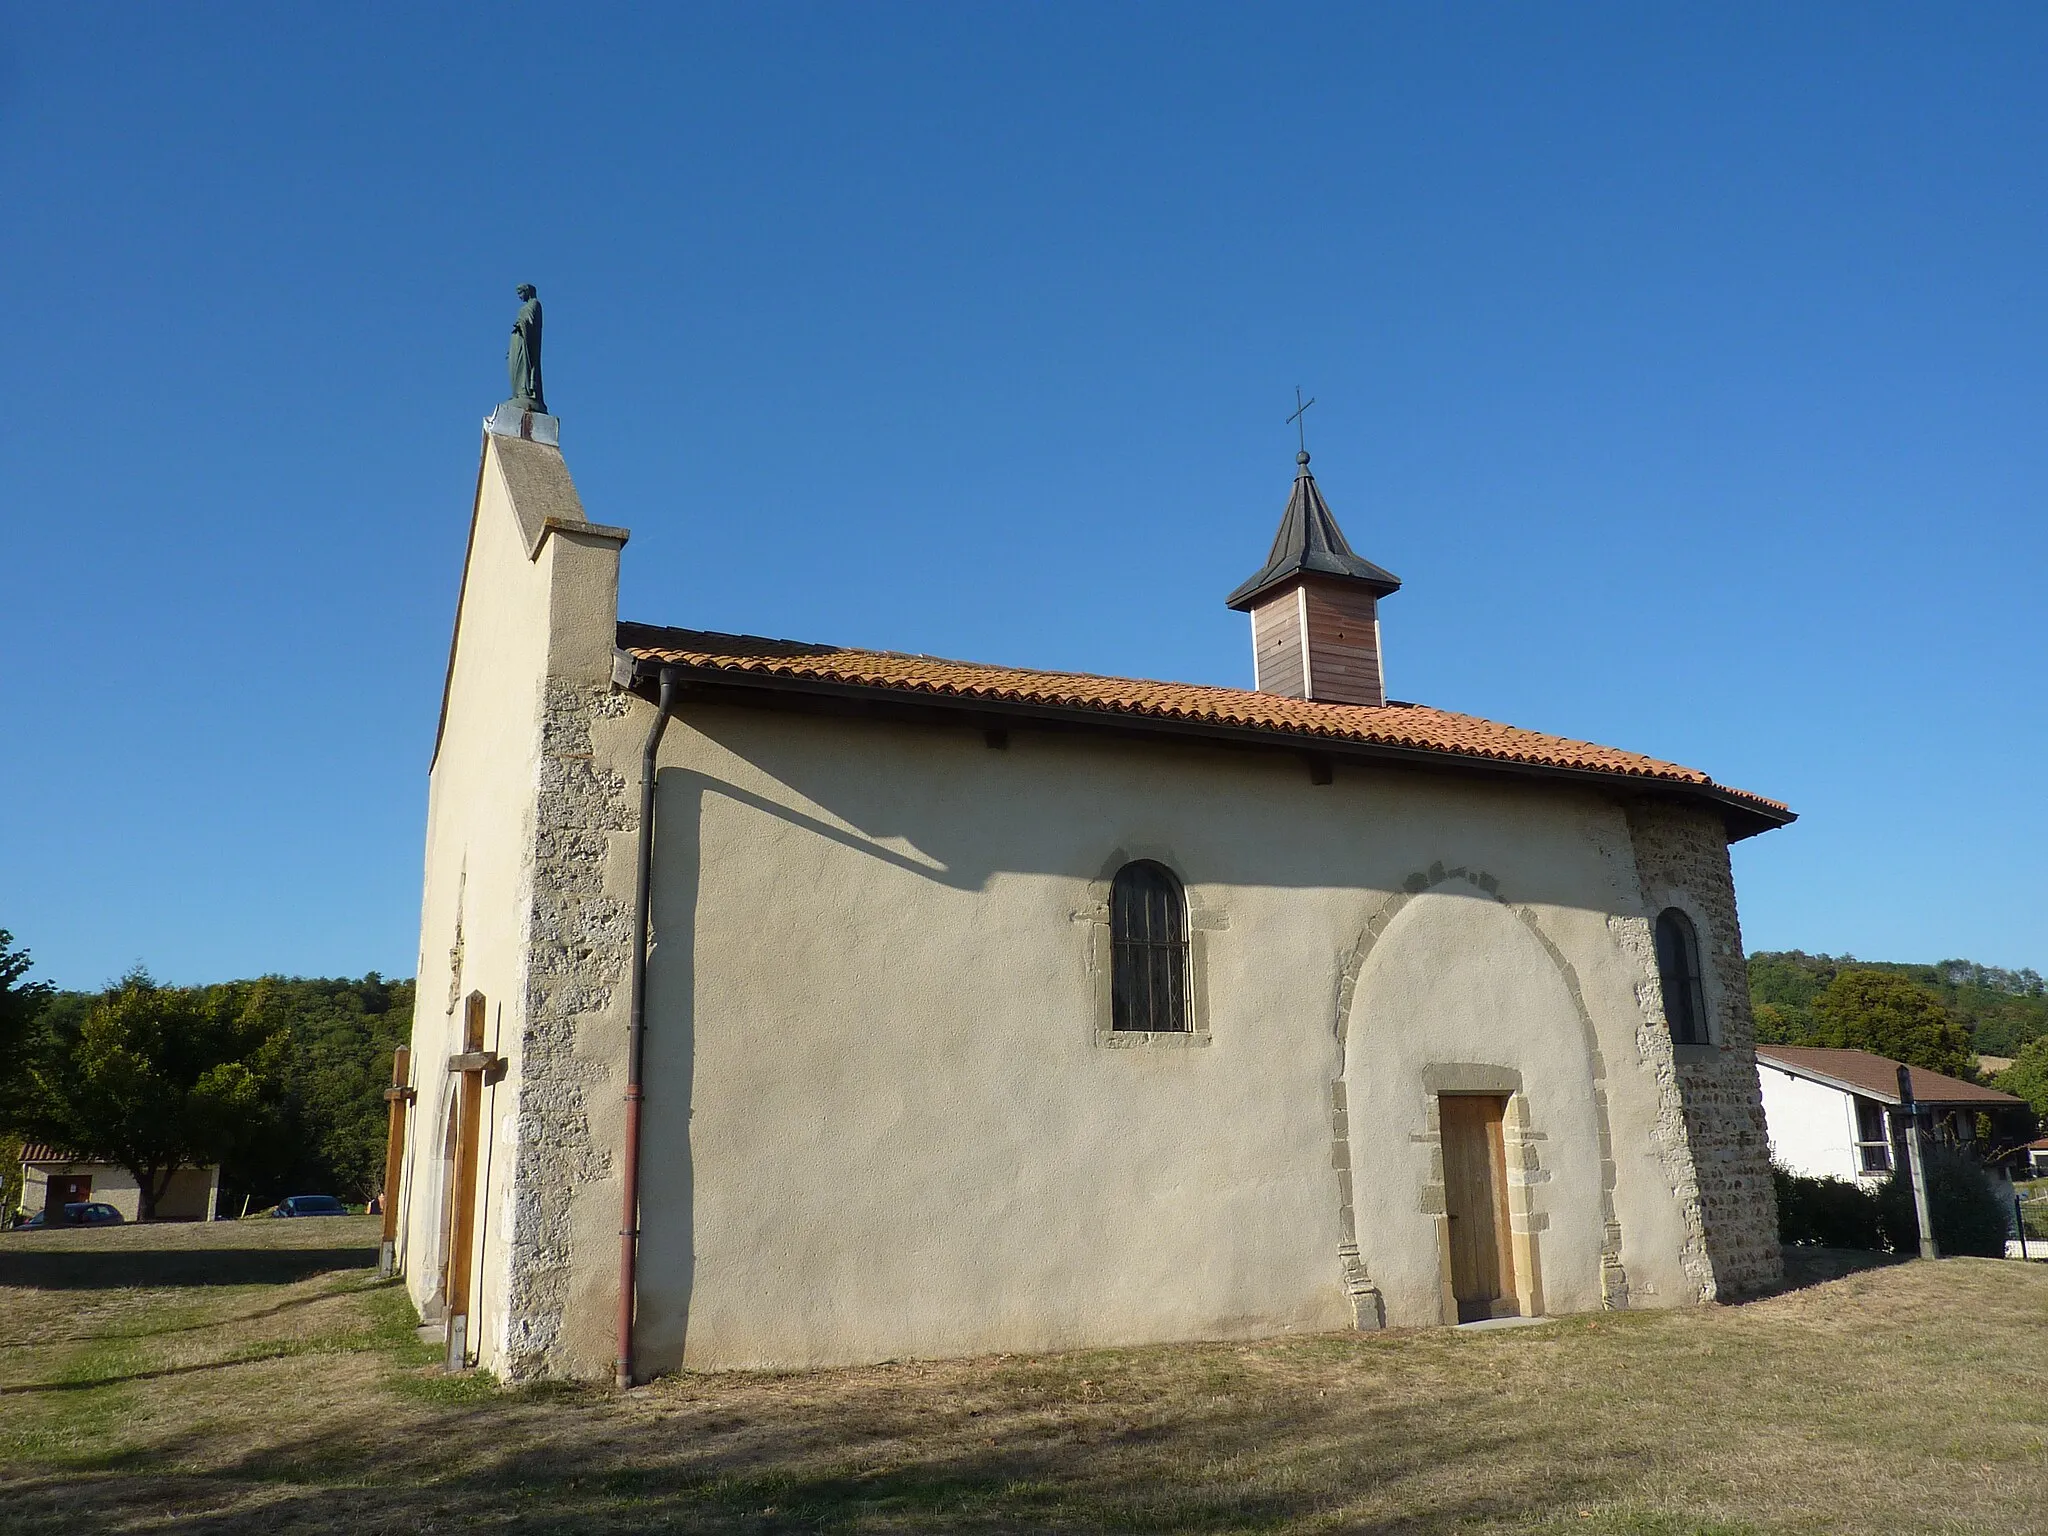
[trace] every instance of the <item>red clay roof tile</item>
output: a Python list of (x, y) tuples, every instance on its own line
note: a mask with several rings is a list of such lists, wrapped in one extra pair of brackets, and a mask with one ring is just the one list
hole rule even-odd
[(619, 647), (642, 660), (707, 671), (810, 680), (902, 693), (1074, 708), (1124, 716), (1238, 727), (1303, 740), (1391, 747), (1461, 758), (1581, 771), (1709, 789), (1775, 825), (1795, 819), (1787, 806), (1764, 797), (1718, 785), (1705, 773), (1651, 757), (1414, 704), (1371, 706), (1330, 703), (1224, 687), (1026, 669), (765, 638), (620, 623)]
[[(1772, 1045), (1758, 1045), (1755, 1050), (1758, 1061), (1804, 1076), (1823, 1078), (1885, 1103), (1899, 1103), (1896, 1078), (1899, 1062), (1857, 1049)], [(1971, 1104), (2011, 1106), (2024, 1102), (2013, 1095), (1917, 1067), (1909, 1068), (1915, 1102), (1944, 1105)]]

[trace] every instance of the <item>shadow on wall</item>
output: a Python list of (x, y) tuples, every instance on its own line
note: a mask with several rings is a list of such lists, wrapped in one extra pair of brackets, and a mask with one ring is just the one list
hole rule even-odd
[[(1201, 826), (1216, 867), (1182, 874), (1196, 882), (1324, 889), (1333, 881), (1330, 813), (1346, 813), (1383, 834), (1417, 834), (1416, 847), (1384, 846), (1374, 860), (1403, 875), (1448, 855), (1442, 833), (1455, 829), (1457, 841), (1579, 836), (1577, 810), (1620, 814), (1611, 797), (1597, 790), (1462, 772), (1454, 776), (1391, 765), (1343, 765), (1333, 785), (1314, 785), (1302, 760), (1292, 754), (1021, 730), (1005, 750), (991, 750), (977, 730), (846, 720), (717, 705), (685, 709), (678, 722), (818, 809), (816, 815), (709, 773), (673, 766), (660, 769), (661, 782), (682, 778), (724, 799), (946, 887), (978, 891), (998, 872), (1097, 878), (1104, 855), (1132, 839), (1179, 842), (1174, 833)], [(1517, 875), (1516, 899), (1569, 907), (1589, 905), (1569, 892), (1536, 888), (1528, 875), (1547, 866), (1540, 857)], [(1057, 773), (1048, 757), (1031, 758), (1056, 743), (1063, 760)], [(1093, 832), (1107, 816), (1118, 825), (1107, 843)], [(821, 732), (834, 734), (844, 747), (820, 749)], [(1636, 915), (1633, 884), (1621, 901)]]

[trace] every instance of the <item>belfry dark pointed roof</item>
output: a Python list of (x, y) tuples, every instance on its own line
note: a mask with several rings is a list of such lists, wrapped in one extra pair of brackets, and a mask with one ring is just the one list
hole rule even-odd
[(1244, 612), (1272, 588), (1297, 575), (1310, 574), (1364, 583), (1377, 596), (1386, 596), (1401, 587), (1399, 578), (1353, 553), (1308, 467), (1309, 454), (1304, 450), (1297, 455), (1297, 476), (1266, 566), (1231, 593), (1225, 605)]

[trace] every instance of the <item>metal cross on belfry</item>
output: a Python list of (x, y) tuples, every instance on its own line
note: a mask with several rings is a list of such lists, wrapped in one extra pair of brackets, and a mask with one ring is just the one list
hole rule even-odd
[(1297, 410), (1286, 419), (1288, 423), (1297, 425), (1298, 433), (1298, 445), (1301, 452), (1306, 453), (1305, 440), (1305, 425), (1302, 420), (1307, 409), (1317, 402), (1313, 397), (1304, 402), (1301, 397), (1301, 388), (1296, 386)]

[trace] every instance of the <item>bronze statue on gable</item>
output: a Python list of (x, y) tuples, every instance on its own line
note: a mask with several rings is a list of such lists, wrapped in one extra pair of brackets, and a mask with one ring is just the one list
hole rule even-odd
[(542, 414), (546, 413), (541, 370), (542, 308), (533, 284), (520, 284), (516, 291), (521, 305), (513, 324), (508, 354), (508, 365), (513, 401), (523, 409)]

